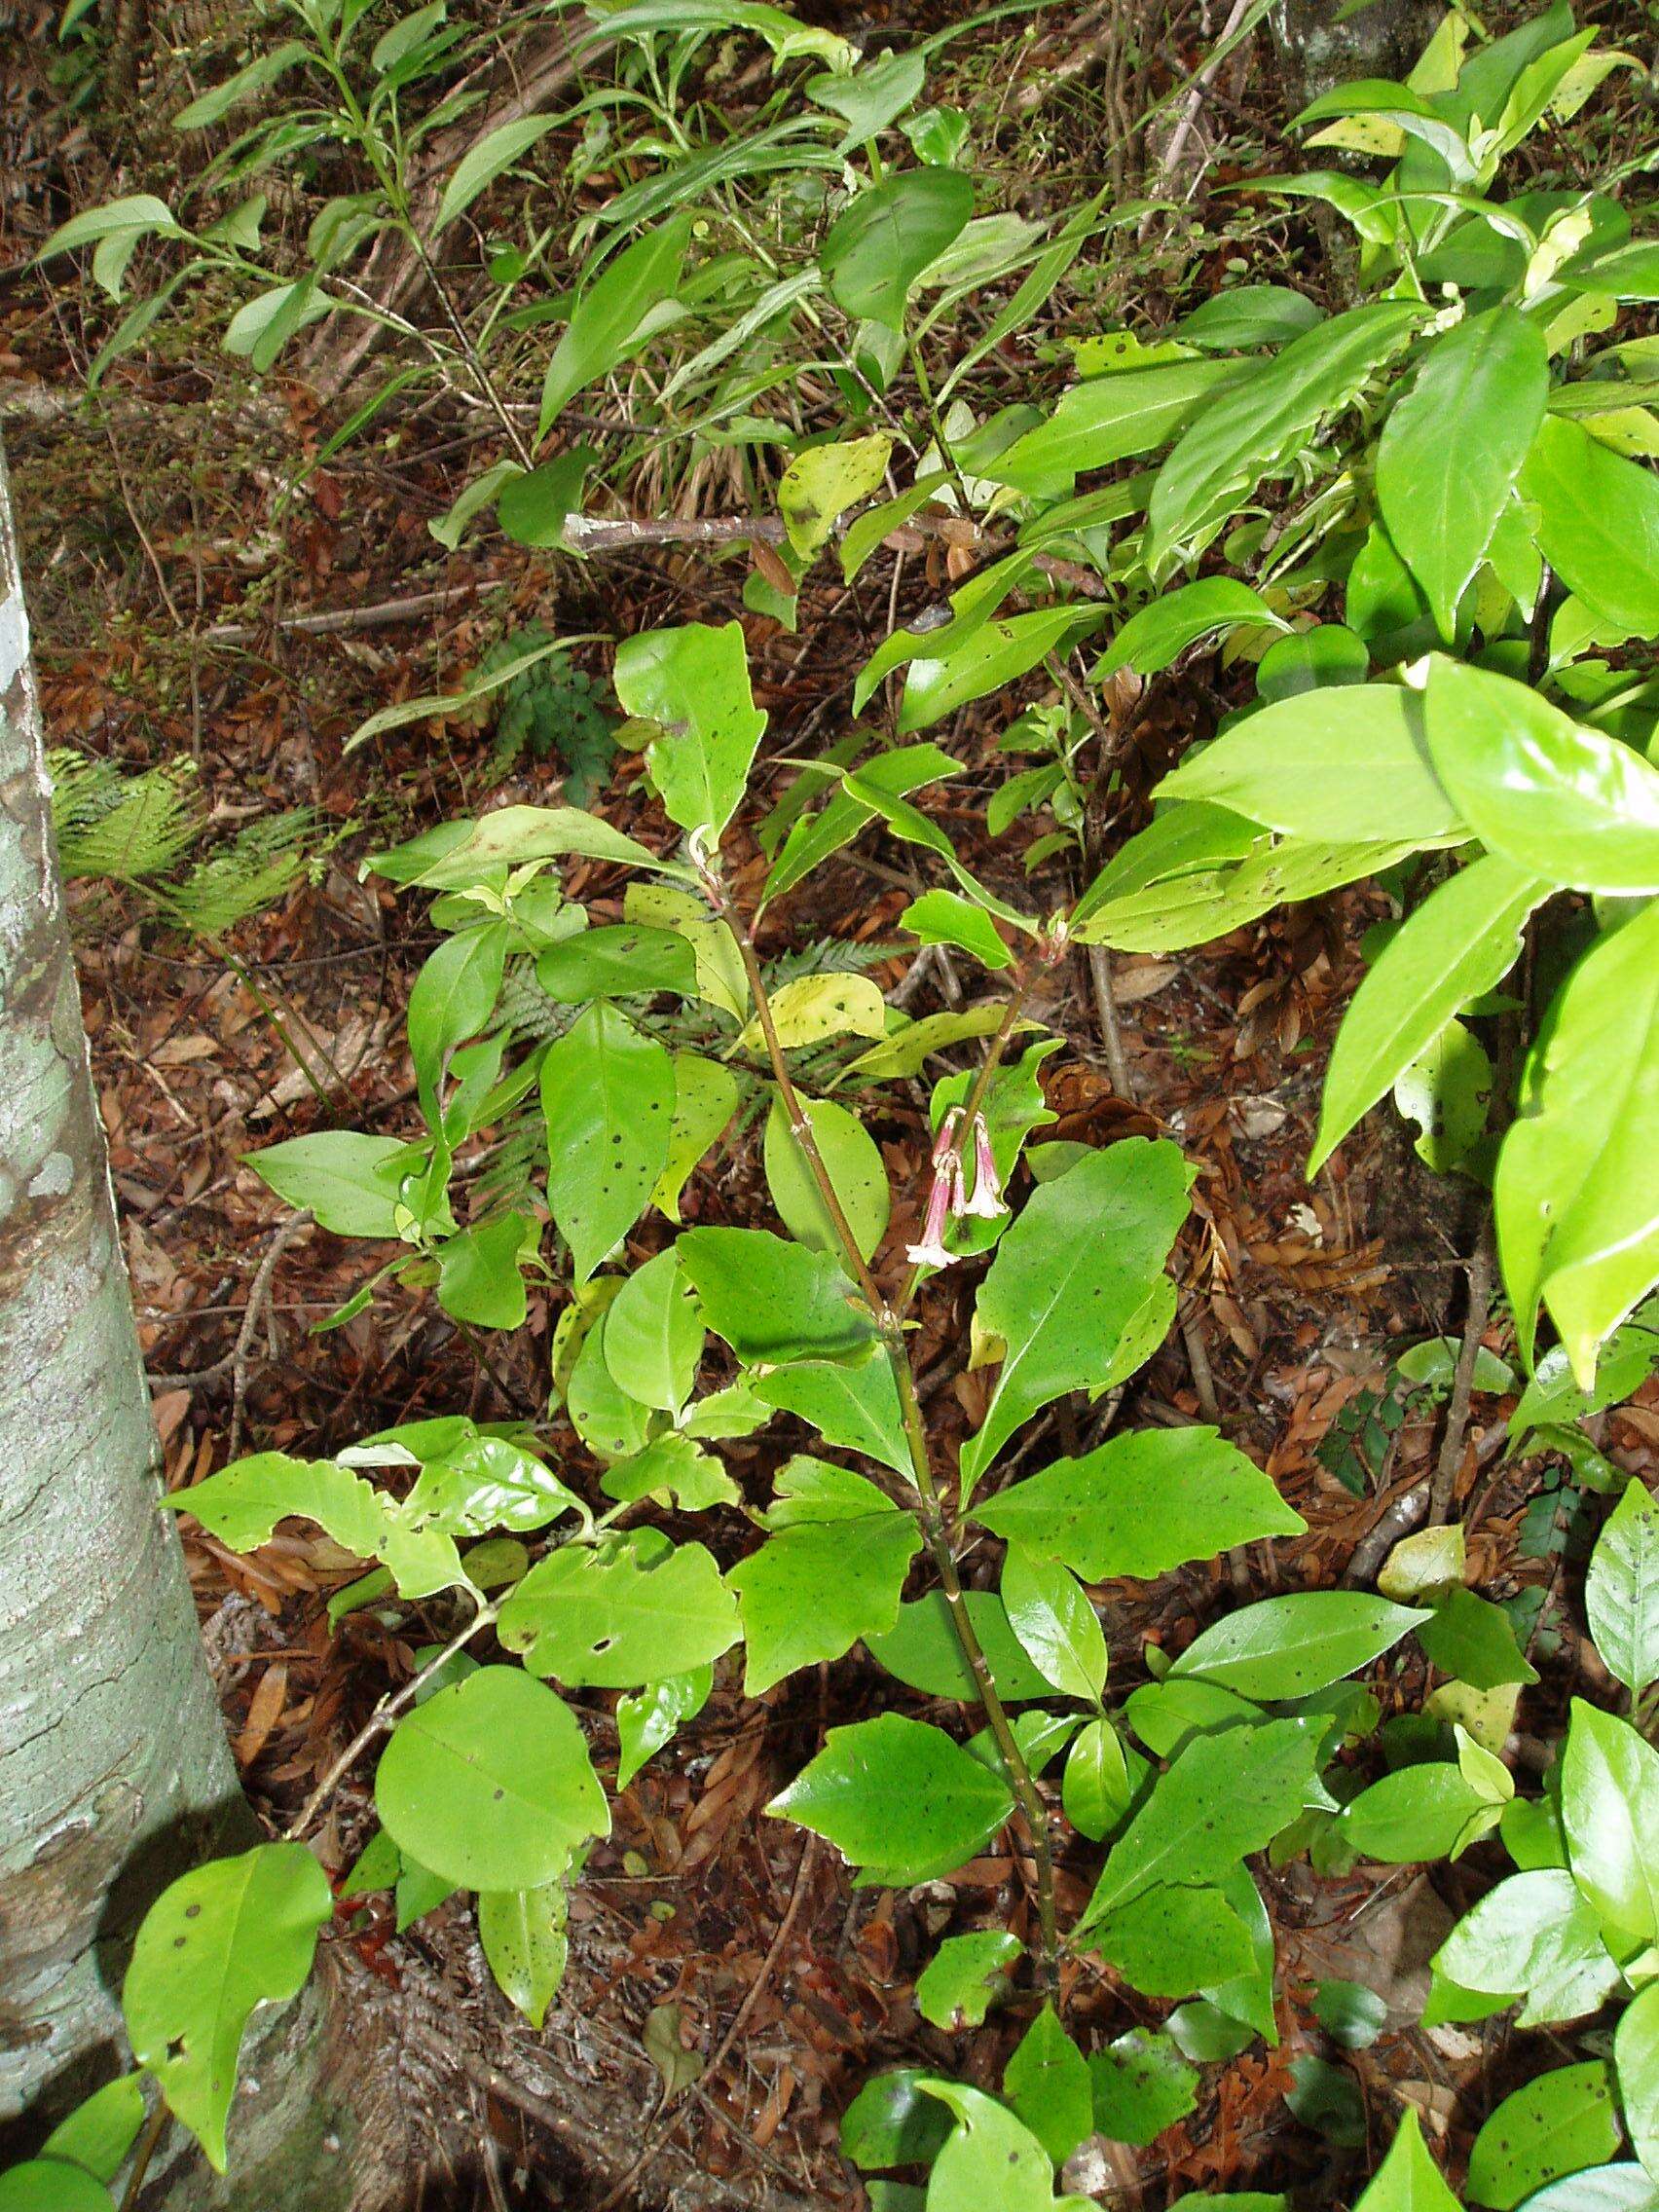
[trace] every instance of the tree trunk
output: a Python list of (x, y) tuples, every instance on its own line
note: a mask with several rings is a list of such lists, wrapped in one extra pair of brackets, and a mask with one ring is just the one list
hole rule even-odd
[[(156, 1443), (93, 1092), (58, 873), (4, 456), (0, 451), (0, 2165), (30, 2151), (49, 2122), (129, 2063), (118, 1998), (130, 1939), (149, 1903), (172, 1878), (204, 1857), (258, 1840), (226, 1746), (172, 1517), (159, 1512)], [(340, 2054), (328, 2052), (321, 1990), (253, 2024), (231, 2136), (231, 2181), (220, 2184), (180, 2130), (169, 2130), (153, 2170), (170, 2212), (240, 2206), (276, 2212), (336, 2212), (384, 2200), (375, 2146), (341, 2109)]]
[(1288, 113), (1294, 114), (1336, 84), (1363, 78), (1402, 79), (1415, 62), (1445, 13), (1440, 0), (1375, 0), (1345, 17), (1333, 0), (1281, 0), (1269, 16), (1273, 44), (1285, 76)]

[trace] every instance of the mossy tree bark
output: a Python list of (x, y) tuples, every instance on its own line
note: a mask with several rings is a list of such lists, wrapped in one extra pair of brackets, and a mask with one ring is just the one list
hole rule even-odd
[(1346, 15), (1332, 0), (1280, 0), (1269, 18), (1274, 47), (1285, 74), (1289, 113), (1294, 113), (1338, 83), (1366, 78), (1401, 79), (1418, 57), (1445, 12), (1439, 0), (1374, 0)]
[[(0, 453), (0, 2166), (31, 2151), (49, 2122), (128, 2063), (118, 1995), (132, 1933), (159, 1890), (201, 1858), (258, 1840), (227, 1749), (173, 1521), (159, 1510), (156, 1441), (92, 1086), (57, 866), (4, 453)], [(221, 2185), (180, 2130), (164, 2140), (144, 2201), (200, 2212), (337, 2212), (385, 2200), (365, 2135), (342, 2109), (339, 2054), (328, 2051), (319, 1991), (295, 2008), (255, 2021), (231, 2135), (232, 2180)]]

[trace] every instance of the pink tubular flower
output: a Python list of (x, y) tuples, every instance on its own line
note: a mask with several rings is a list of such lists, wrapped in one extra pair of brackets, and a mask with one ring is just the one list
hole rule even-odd
[(957, 1210), (963, 1214), (989, 1220), (999, 1219), (1009, 1211), (1003, 1197), (984, 1116), (977, 1113), (974, 1123), (975, 1157), (975, 1180), (973, 1198), (960, 1203)]
[(952, 1264), (953, 1256), (944, 1247), (942, 1239), (946, 1224), (951, 1215), (953, 1189), (959, 1185), (960, 1170), (951, 1173), (952, 1160), (947, 1158), (941, 1169), (936, 1169), (929, 1199), (922, 1237), (919, 1242), (907, 1247), (906, 1256), (913, 1265), (943, 1269)]

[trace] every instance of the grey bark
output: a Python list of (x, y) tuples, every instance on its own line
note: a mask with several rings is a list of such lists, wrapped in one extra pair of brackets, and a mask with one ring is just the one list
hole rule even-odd
[(1280, 0), (1269, 19), (1275, 50), (1285, 75), (1288, 111), (1293, 114), (1338, 83), (1362, 78), (1401, 79), (1417, 59), (1445, 13), (1440, 0), (1375, 0), (1345, 17), (1334, 0)]
[[(58, 872), (4, 455), (0, 450), (0, 2166), (31, 2151), (47, 2124), (129, 2063), (118, 1998), (132, 1935), (153, 1898), (191, 1863), (258, 1840), (228, 1751), (173, 1520), (159, 1510), (156, 1442), (93, 1091)], [(143, 2201), (180, 2212), (362, 2212), (384, 2200), (384, 2120), (354, 2060), (330, 2046), (323, 1995), (315, 1984), (301, 2003), (253, 2023), (230, 2132), (231, 2180), (221, 2183), (180, 2129), (165, 2136)]]

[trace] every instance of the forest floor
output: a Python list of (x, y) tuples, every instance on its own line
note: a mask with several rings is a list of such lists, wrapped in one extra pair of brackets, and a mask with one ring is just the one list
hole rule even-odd
[[(314, 864), (277, 904), (209, 942), (181, 933), (139, 893), (92, 880), (74, 890), (85, 1011), (169, 1488), (188, 1484), (250, 1447), (322, 1455), (391, 1422), (464, 1409), (483, 1419), (541, 1413), (556, 1301), (533, 1294), (529, 1325), (479, 1356), (428, 1295), (399, 1290), (332, 1331), (319, 1328), (383, 1255), (292, 1220), (243, 1160), (263, 1143), (327, 1126), (415, 1126), (401, 1006), (431, 937), (414, 901), (356, 875), (361, 853), (430, 823), (554, 792), (552, 771), (531, 759), (493, 774), (491, 727), (437, 716), (343, 751), (365, 715), (450, 686), (514, 629), (614, 633), (741, 614), (742, 562), (646, 548), (581, 565), (484, 538), (450, 556), (428, 535), (467, 473), (467, 425), (441, 424), (396, 451), (360, 441), (285, 488), (335, 420), (298, 378), (243, 379), (224, 360), (129, 361), (95, 414), (77, 407), (86, 301), (24, 268), (60, 207), (47, 205), (27, 162), (0, 233), (0, 389), (50, 741), (135, 769), (187, 758), (210, 835), (287, 808), (315, 810)], [(860, 2187), (835, 2151), (838, 2114), (873, 2067), (963, 2057), (914, 2008), (913, 1973), (937, 1934), (1017, 1912), (1022, 1870), (1004, 1853), (914, 1893), (855, 1892), (834, 1860), (760, 1810), (830, 1724), (876, 1708), (876, 1671), (849, 1663), (807, 1691), (788, 1682), (755, 1706), (729, 1681), (627, 1789), (573, 1899), (571, 1977), (541, 2037), (493, 1990), (461, 1900), (399, 1935), (343, 1917), (333, 1950), (343, 1978), (395, 2020), (409, 2097), (461, 2071), (473, 2119), (427, 2140), (428, 2203), (859, 2204)], [(1181, 1260), (1185, 1321), (1129, 1388), (1124, 1423), (1215, 1421), (1276, 1479), (1309, 1532), (1161, 1580), (1098, 1590), (1120, 1685), (1141, 1678), (1143, 1644), (1183, 1641), (1194, 1618), (1274, 1590), (1369, 1581), (1444, 1445), (1445, 1406), (1400, 1382), (1399, 1349), (1461, 1326), (1472, 1218), (1418, 1160), (1397, 1118), (1380, 1112), (1311, 1182), (1304, 1176), (1326, 1051), (1384, 897), (1365, 886), (1272, 916), (1196, 953), (1118, 959), (1115, 980), (1135, 1098), (1114, 1090), (1081, 962), (1034, 1012), (1068, 1042), (1044, 1074), (1057, 1138), (1173, 1133), (1198, 1170)], [(1455, 1867), (1319, 1880), (1300, 1862), (1264, 1874), (1280, 1951), (1281, 2044), (1221, 2070), (1200, 2107), (1147, 2154), (1096, 2148), (1076, 2186), (1156, 2205), (1189, 2188), (1313, 2186), (1323, 2197), (1374, 2162), (1377, 2143), (1334, 2150), (1286, 2109), (1299, 2056), (1333, 2052), (1308, 2003), (1320, 1978), (1364, 1982), (1389, 2002), (1390, 2029), (1350, 2059), (1369, 2110), (1407, 2095), (1441, 2124), (1478, 2125), (1460, 2091), (1503, 2092), (1502, 2026), (1417, 2030), (1427, 1955), (1485, 1876), (1482, 1850)], [(326, 1538), (287, 1533), (243, 1559), (193, 1528), (186, 1548), (239, 1765), (255, 1805), (279, 1824), (384, 1692), (411, 1672), (413, 1641), (361, 1610), (330, 1632), (323, 1604), (352, 1569)], [(1597, 1663), (1559, 1586), (1577, 1535), (1503, 1452), (1513, 1398), (1478, 1393), (1455, 1452), (1473, 1582), (1521, 1607), (1541, 1681), (1523, 1706), (1523, 1757)], [(746, 615), (757, 701), (770, 712), (761, 800), (846, 725), (850, 683), (889, 618), (930, 605), (949, 580), (939, 548), (840, 584), (809, 582), (797, 637)], [(761, 942), (770, 955), (839, 937), (888, 946), (912, 889), (903, 847), (868, 841), (821, 869)], [(994, 889), (1021, 884), (1019, 842), (983, 833), (1004, 714), (984, 705), (957, 721), (954, 835)], [(1121, 810), (1129, 820), (1173, 749), (1230, 704), (1225, 671), (1167, 683), (1133, 727)], [(918, 1015), (974, 992), (948, 960), (896, 951), (872, 972)], [(1652, 1387), (1603, 1421), (1601, 1449), (1632, 1471), (1659, 1463), (1659, 1400)], [(919, 1187), (928, 1123), (922, 1085), (877, 1127), (897, 1193)], [(344, 1868), (373, 1826), (364, 1773), (337, 1797), (318, 1849)], [(743, 2008), (743, 2036), (669, 2111), (659, 2037), (711, 2054)], [(737, 1217), (759, 1173), (755, 1138), (738, 1138), (701, 1202)], [(618, 756), (595, 805), (624, 828), (649, 814), (638, 757)], [(87, 124), (71, 118), (47, 182), (93, 178), (99, 157)], [(1385, 1710), (1416, 1710), (1423, 1662), (1413, 1655), (1374, 1671)], [(788, 1445), (771, 1431), (726, 1451), (754, 1494)], [(8, 127), (37, 146), (53, 125), (40, 81), (25, 85)], [(923, 1375), (967, 1316), (943, 1296), (927, 1305)], [(977, 1415), (971, 1376), (928, 1405), (946, 1438)], [(1124, 2004), (1075, 1965), (1074, 2023)], [(740, 893), (764, 871), (751, 824), (727, 845)], [(1242, 80), (1218, 90), (1223, 126), (1260, 131)], [(1280, 225), (1260, 241), (1272, 275), (1312, 244)], [(589, 1692), (584, 1714), (603, 1750), (608, 1702)], [(1082, 1863), (1059, 1872), (1077, 1906), (1090, 1878)], [(44, 43), (50, 11), (24, 7), (21, 28)], [(573, 888), (604, 897), (604, 872), (586, 866)], [(901, 1201), (888, 1249), (915, 1235)], [(1006, 2053), (977, 2040), (988, 2080)], [(1486, 1343), (1509, 1350), (1501, 1311)]]

